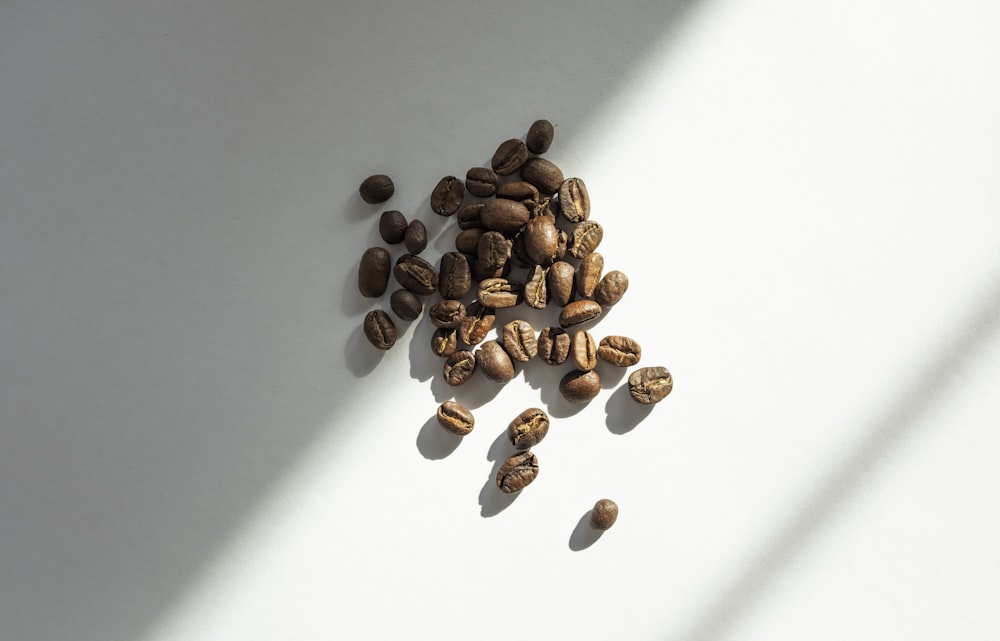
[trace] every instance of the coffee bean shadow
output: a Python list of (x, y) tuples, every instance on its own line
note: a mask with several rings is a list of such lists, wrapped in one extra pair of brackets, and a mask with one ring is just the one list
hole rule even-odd
[(448, 431), (441, 426), (436, 415), (427, 420), (417, 434), (416, 443), (417, 448), (426, 459), (437, 460), (445, 458), (454, 452), (462, 442), (463, 437)]
[(347, 340), (345, 346), (345, 362), (348, 370), (357, 378), (361, 378), (371, 373), (384, 357), (385, 353), (372, 345), (365, 336), (360, 321)]
[(546, 410), (551, 417), (564, 418), (576, 415), (589, 405), (593, 400), (586, 402), (572, 402), (566, 399), (559, 390), (559, 382), (564, 375), (575, 369), (572, 365), (564, 365), (556, 367), (557, 375), (555, 381), (540, 388), (540, 395), (542, 402), (546, 405)]
[(625, 377), (627, 368), (614, 366), (608, 363), (599, 362), (597, 369), (601, 379), (601, 385), (602, 389), (612, 389), (618, 386)]
[(388, 295), (391, 290), (387, 289), (386, 293), (382, 296), (376, 297), (365, 297), (360, 293), (358, 283), (358, 273), (362, 250), (348, 269), (344, 269), (344, 283), (342, 291), (346, 292), (341, 302), (342, 313), (349, 318), (358, 317), (360, 326), (360, 318), (374, 307), (382, 305), (388, 310)]
[[(359, 190), (355, 189), (342, 209), (336, 211), (349, 211), (356, 220), (364, 220), (369, 219), (375, 221), (377, 226), (378, 218), (382, 211), (395, 208), (391, 205), (393, 197), (382, 203), (370, 204), (364, 201), (360, 196)], [(359, 186), (365, 177), (361, 177), (358, 181)]]
[(629, 432), (650, 415), (655, 405), (646, 405), (636, 402), (630, 395), (627, 384), (622, 384), (610, 395), (605, 407), (607, 416), (606, 425), (609, 431), (618, 435), (623, 435)]
[[(436, 355), (431, 348), (431, 338), (436, 328), (425, 313), (428, 303), (428, 297), (420, 296), (424, 309), (416, 320), (409, 323), (415, 323), (408, 342), (408, 348), (410, 368), (410, 377), (420, 381), (426, 381), (437, 375), (441, 375), (445, 359)], [(399, 321), (394, 315), (394, 322)]]
[(599, 540), (604, 532), (596, 529), (591, 526), (590, 521), (593, 510), (588, 510), (580, 519), (570, 536), (568, 544), (571, 551), (581, 551), (587, 549)]
[(450, 386), (443, 379), (443, 374), (440, 378), (440, 385), (447, 389), (435, 390), (435, 398), (442, 402), (450, 398), (455, 398), (469, 409), (475, 409), (483, 406), (494, 399), (506, 385), (514, 383), (514, 381), (504, 384), (491, 381), (483, 374), (477, 370), (469, 381), (460, 386)]
[(493, 462), (490, 474), (479, 493), (479, 503), (481, 507), (481, 517), (490, 518), (497, 515), (506, 509), (517, 499), (521, 492), (507, 494), (500, 490), (496, 483), (496, 478), (504, 461), (517, 451), (510, 442), (504, 429), (498, 436), (491, 445), (487, 453), (487, 459)]

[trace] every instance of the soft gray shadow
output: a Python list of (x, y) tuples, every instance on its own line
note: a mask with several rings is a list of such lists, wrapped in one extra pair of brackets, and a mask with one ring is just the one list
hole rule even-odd
[(435, 460), (442, 459), (453, 453), (462, 442), (463, 437), (448, 431), (441, 426), (436, 415), (428, 419), (417, 433), (416, 444), (417, 448), (425, 458)]
[[(646, 405), (636, 402), (630, 395), (627, 384), (622, 384), (610, 396), (605, 406), (606, 414), (606, 425), (609, 431), (615, 434), (622, 435), (628, 433), (649, 416), (657, 404)], [(669, 396), (661, 402), (669, 402)]]
[(587, 549), (598, 541), (603, 534), (603, 530), (597, 530), (591, 526), (590, 520), (593, 510), (588, 510), (580, 519), (570, 536), (568, 546), (573, 551), (581, 551)]
[[(507, 508), (520, 496), (521, 492), (507, 494), (500, 490), (496, 482), (498, 472), (505, 460), (517, 452), (506, 435), (506, 429), (498, 435), (487, 452), (487, 459), (494, 463), (489, 476), (480, 491), (479, 496), (479, 503), (481, 507), (481, 516), (488, 518), (495, 516)], [(530, 490), (530, 486), (526, 489)]]

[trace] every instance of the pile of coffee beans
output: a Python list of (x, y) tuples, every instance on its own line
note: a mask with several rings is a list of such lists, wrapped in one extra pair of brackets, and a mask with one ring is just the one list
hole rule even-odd
[[(435, 327), (428, 351), (442, 360), (441, 377), (450, 386), (459, 387), (478, 375), (502, 386), (516, 377), (518, 367), (536, 358), (551, 366), (568, 366), (559, 383), (559, 394), (572, 403), (587, 403), (601, 391), (598, 360), (619, 368), (635, 367), (643, 356), (639, 343), (629, 336), (609, 335), (596, 340), (590, 329), (626, 295), (630, 279), (619, 269), (606, 270), (604, 257), (599, 252), (605, 229), (591, 215), (591, 200), (584, 179), (565, 175), (562, 169), (543, 156), (553, 143), (555, 128), (548, 120), (536, 120), (523, 138), (504, 139), (493, 152), (488, 166), (470, 167), (463, 176), (445, 175), (430, 189), (430, 208), (434, 215), (455, 219), (454, 250), (445, 252), (435, 263), (421, 256), (428, 243), (426, 226), (419, 220), (407, 221), (402, 211), (384, 210), (378, 222), (379, 235), (388, 246), (403, 243), (406, 251), (393, 262), (387, 247), (371, 247), (362, 252), (358, 272), (358, 287), (362, 297), (384, 297), (392, 277), (396, 285), (388, 298), (391, 314), (381, 308), (370, 311), (363, 321), (364, 336), (376, 349), (391, 350), (399, 336), (393, 318), (409, 323), (424, 313)], [(541, 409), (531, 408), (521, 413), (508, 427), (508, 435), (518, 452), (502, 463), (495, 482), (504, 493), (518, 492), (538, 476), (538, 458), (530, 451), (548, 432), (549, 418)], [(665, 366), (635, 368), (627, 378), (628, 393), (637, 403), (651, 405), (661, 401), (672, 391), (672, 376)], [(470, 433), (475, 423), (471, 412), (458, 401), (447, 401), (439, 407), (437, 417), (441, 427), (460, 436)], [(386, 202), (395, 192), (392, 180), (384, 174), (368, 176), (359, 187), (360, 198), (371, 204)], [(617, 518), (617, 505), (604, 498), (594, 508), (592, 526), (606, 530)], [(522, 305), (535, 310), (553, 310), (551, 324), (536, 328), (517, 314)]]

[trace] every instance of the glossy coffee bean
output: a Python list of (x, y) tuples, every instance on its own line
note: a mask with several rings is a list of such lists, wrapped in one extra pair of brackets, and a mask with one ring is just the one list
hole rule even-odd
[(541, 119), (532, 123), (528, 130), (525, 140), (525, 144), (528, 151), (534, 154), (543, 154), (549, 149), (554, 137), (554, 126), (549, 120)]
[(372, 345), (381, 350), (388, 350), (394, 345), (397, 339), (397, 334), (395, 326), (389, 315), (382, 310), (374, 310), (366, 314), (363, 323), (363, 331), (366, 338)]
[(428, 311), (428, 316), (433, 324), (437, 327), (442, 328), (457, 328), (466, 312), (466, 308), (461, 301), (452, 299), (444, 299), (432, 304)]
[(558, 192), (561, 214), (568, 222), (578, 223), (588, 219), (591, 211), (591, 206), (589, 193), (583, 180), (575, 177), (566, 180), (562, 183)]
[(449, 400), (441, 404), (438, 408), (436, 413), (438, 422), (443, 428), (451, 432), (460, 436), (464, 436), (468, 434), (473, 430), (475, 423), (474, 415), (469, 409), (457, 401)]
[(608, 363), (617, 367), (629, 367), (637, 364), (641, 358), (641, 348), (637, 341), (629, 337), (617, 335), (610, 335), (601, 339), (597, 349), (598, 357)]
[(528, 157), (528, 151), (526, 145), (519, 139), (509, 139), (500, 144), (491, 159), (491, 167), (498, 175), (503, 176), (511, 175), (520, 170)]
[(366, 203), (375, 204), (383, 202), (389, 199), (394, 194), (394, 185), (391, 179), (387, 175), (381, 174), (376, 174), (368, 177), (362, 182), (359, 188), (359, 192), (361, 197)]
[(597, 252), (592, 252), (580, 261), (576, 274), (576, 291), (579, 297), (584, 298), (591, 298), (601, 278), (604, 265), (604, 260), (602, 255)]
[(514, 493), (520, 491), (536, 479), (539, 471), (538, 458), (530, 450), (520, 452), (506, 459), (499, 469), (497, 474), (496, 483), (500, 490), (505, 493)]
[(562, 170), (548, 159), (540, 157), (531, 157), (526, 160), (521, 168), (521, 175), (523, 180), (532, 184), (543, 194), (551, 195), (557, 192), (565, 179)]
[(460, 323), (458, 331), (459, 338), (465, 345), (472, 346), (476, 345), (483, 341), (495, 323), (495, 311), (491, 308), (484, 306), (480, 301), (474, 301), (467, 307), (466, 314)]
[(565, 328), (593, 321), (599, 318), (603, 311), (601, 306), (593, 300), (584, 300), (574, 301), (565, 306), (562, 310), (559, 317), (559, 323), (561, 327)]
[(497, 198), (486, 202), (480, 214), (482, 226), (488, 229), (505, 233), (512, 234), (518, 231), (527, 224), (530, 219), (530, 210), (521, 203), (513, 200)]
[(397, 317), (405, 321), (411, 321), (418, 318), (423, 308), (423, 303), (417, 296), (405, 288), (401, 288), (394, 291), (390, 296), (390, 307)]
[(510, 357), (496, 340), (486, 340), (475, 350), (476, 367), (490, 380), (497, 383), (505, 383), (510, 381), (515, 375), (514, 367)]
[(571, 337), (564, 329), (556, 327), (546, 327), (541, 330), (536, 340), (538, 348), (538, 355), (541, 360), (549, 365), (560, 365), (568, 359), (570, 353)]
[(406, 230), (407, 224), (405, 217), (400, 211), (394, 210), (389, 210), (383, 212), (380, 218), (379, 225), (379, 232), (382, 239), (388, 244), (397, 244), (403, 241)]
[(497, 198), (513, 200), (521, 203), (531, 211), (538, 205), (541, 200), (539, 191), (535, 186), (526, 181), (510, 181), (499, 186), (496, 193)]
[(506, 324), (502, 330), (502, 346), (512, 360), (519, 362), (527, 362), (534, 358), (538, 352), (537, 342), (533, 328), (526, 320), (514, 320)]
[(549, 416), (540, 408), (529, 408), (520, 413), (508, 426), (507, 435), (513, 446), (519, 450), (527, 450), (536, 445), (545, 437), (549, 429), (550, 421)]
[(359, 265), (358, 276), (358, 285), (360, 293), (366, 297), (378, 297), (384, 294), (387, 288), (391, 262), (389, 251), (382, 247), (371, 247), (364, 252)]
[(629, 281), (626, 275), (618, 269), (605, 273), (593, 291), (593, 296), (594, 300), (604, 307), (610, 307), (618, 303), (624, 295), (628, 288)]
[(470, 291), (472, 284), (471, 269), (467, 257), (459, 252), (447, 252), (442, 255), (438, 277), (438, 292), (444, 299), (461, 299)]
[(596, 370), (583, 371), (575, 370), (565, 375), (560, 381), (559, 389), (564, 398), (572, 402), (581, 403), (588, 402), (598, 395), (601, 389), (601, 380)]
[(496, 309), (515, 307), (523, 301), (523, 284), (504, 278), (488, 278), (480, 281), (477, 298), (486, 306)]
[(637, 402), (643, 404), (655, 404), (664, 399), (672, 390), (673, 383), (671, 374), (666, 367), (657, 366), (641, 368), (631, 373), (628, 379), (628, 386), (631, 397)]
[(575, 287), (575, 274), (576, 270), (572, 264), (568, 262), (560, 260), (552, 264), (548, 271), (547, 278), (547, 285), (550, 303), (564, 308), (572, 299)]
[(570, 351), (571, 353), (571, 360), (578, 370), (585, 371), (593, 370), (597, 364), (597, 346), (595, 341), (590, 333), (583, 330), (578, 330), (572, 334)]
[(600, 224), (593, 220), (586, 220), (576, 225), (573, 230), (570, 238), (568, 251), (573, 257), (581, 259), (596, 250), (598, 246), (603, 238), (603, 228)]
[(426, 227), (420, 220), (413, 220), (407, 226), (404, 233), (404, 245), (409, 253), (415, 255), (420, 253), (426, 248), (428, 241)]
[(597, 501), (594, 506), (591, 512), (590, 525), (595, 529), (601, 531), (607, 530), (614, 525), (618, 517), (618, 506), (614, 501), (605, 498)]
[(442, 216), (450, 216), (454, 214), (461, 208), (465, 195), (465, 186), (461, 180), (455, 176), (446, 176), (440, 180), (432, 191), (430, 199), (430, 204), (432, 211)]
[(446, 358), (450, 357), (458, 351), (458, 334), (455, 328), (438, 328), (433, 333), (431, 339), (431, 351), (438, 356)]
[(465, 186), (468, 192), (473, 195), (479, 197), (491, 197), (495, 195), (499, 184), (499, 177), (491, 168), (483, 167), (475, 167), (468, 170), (466, 177)]
[(469, 381), (474, 373), (476, 368), (476, 359), (474, 353), (464, 350), (453, 352), (447, 359), (443, 367), (443, 373), (446, 383), (452, 386), (459, 386)]
[(429, 295), (437, 289), (438, 283), (438, 277), (437, 270), (426, 260), (418, 256), (410, 254), (404, 254), (397, 259), (393, 274), (399, 284), (417, 295)]
[(525, 253), (531, 264), (550, 265), (554, 262), (559, 243), (559, 231), (556, 227), (554, 221), (549, 215), (535, 216), (526, 224), (522, 233)]

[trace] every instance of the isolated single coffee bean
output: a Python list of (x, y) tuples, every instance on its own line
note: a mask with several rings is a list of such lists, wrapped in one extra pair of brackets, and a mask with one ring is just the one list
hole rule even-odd
[(486, 340), (475, 350), (476, 366), (489, 380), (498, 383), (506, 383), (515, 377), (514, 366), (509, 355), (496, 340)]
[(514, 307), (521, 303), (523, 298), (523, 284), (504, 278), (488, 278), (480, 281), (477, 297), (484, 305), (496, 309), (509, 308)]
[(588, 300), (587, 299), (574, 301), (565, 306), (562, 310), (559, 317), (559, 323), (561, 327), (565, 328), (593, 321), (599, 318), (603, 311), (601, 306), (593, 300)]
[(390, 307), (397, 317), (405, 321), (411, 321), (418, 318), (423, 308), (423, 303), (415, 294), (404, 288), (401, 288), (394, 291), (390, 296)]
[(502, 346), (512, 360), (519, 362), (527, 362), (534, 358), (538, 352), (537, 342), (533, 328), (526, 320), (514, 320), (506, 324), (502, 330)]
[(367, 339), (372, 345), (381, 350), (388, 350), (394, 345), (397, 339), (397, 334), (395, 326), (388, 314), (382, 310), (371, 310), (365, 317), (363, 323), (363, 331)]
[(428, 311), (428, 315), (431, 321), (436, 327), (443, 328), (457, 328), (466, 312), (465, 306), (460, 300), (450, 299), (443, 299), (431, 305)]
[(562, 170), (548, 159), (536, 156), (527, 159), (521, 168), (521, 176), (523, 180), (532, 184), (543, 194), (551, 195), (557, 192), (565, 179)]
[(597, 252), (592, 252), (580, 261), (576, 274), (576, 291), (580, 298), (591, 298), (601, 278), (604, 265), (604, 260), (602, 255)]
[(550, 121), (543, 119), (539, 119), (532, 123), (528, 130), (525, 140), (525, 144), (528, 151), (534, 154), (543, 154), (549, 149), (554, 137), (554, 126)]
[(618, 270), (613, 270), (605, 274), (598, 283), (593, 292), (593, 298), (596, 302), (604, 307), (610, 307), (618, 303), (624, 295), (628, 288), (629, 282), (627, 276), (622, 272)]
[(591, 212), (591, 206), (589, 193), (583, 180), (579, 178), (574, 177), (566, 180), (561, 184), (558, 194), (562, 217), (572, 223), (578, 223), (588, 219)]
[(496, 198), (485, 203), (480, 213), (481, 225), (488, 229), (505, 233), (512, 234), (518, 231), (527, 224), (531, 217), (529, 209), (520, 202), (508, 199)]
[(545, 327), (540, 332), (537, 339), (538, 353), (539, 358), (548, 365), (560, 365), (565, 362), (569, 358), (571, 343), (571, 337), (564, 329), (556, 327)]
[(443, 367), (443, 372), (446, 383), (452, 386), (459, 386), (469, 381), (474, 373), (476, 368), (476, 360), (475, 356), (472, 352), (465, 350), (461, 350), (453, 353), (447, 358)]
[(394, 194), (394, 185), (391, 179), (387, 175), (381, 174), (376, 174), (368, 177), (362, 182), (359, 188), (359, 192), (361, 197), (366, 203), (375, 204), (383, 202), (389, 199)]
[(491, 167), (498, 175), (503, 176), (511, 175), (521, 169), (528, 157), (528, 151), (526, 145), (519, 139), (514, 138), (507, 140), (500, 144), (491, 159)]
[(576, 225), (573, 230), (570, 238), (568, 251), (573, 257), (581, 259), (596, 250), (598, 246), (603, 238), (603, 228), (600, 224), (593, 220), (586, 220)]
[(358, 285), (360, 293), (366, 297), (378, 297), (384, 294), (387, 288), (391, 262), (389, 251), (382, 247), (371, 247), (364, 252), (359, 265), (358, 276)]
[(643, 404), (654, 404), (660, 402), (671, 392), (673, 384), (671, 374), (666, 367), (657, 366), (641, 368), (631, 373), (628, 379), (628, 386), (631, 397), (637, 402)]
[(458, 334), (455, 328), (438, 328), (432, 333), (431, 342), (431, 351), (438, 356), (446, 358), (450, 357), (458, 351)]
[(465, 194), (465, 186), (461, 180), (455, 176), (446, 176), (440, 180), (432, 191), (430, 199), (430, 204), (432, 211), (442, 216), (450, 216), (456, 213), (461, 208)]
[(465, 255), (459, 252), (447, 252), (441, 257), (438, 282), (438, 290), (443, 299), (462, 299), (470, 290), (472, 285), (471, 270), (468, 260)]
[(424, 259), (418, 256), (410, 254), (404, 254), (398, 258), (393, 269), (393, 274), (399, 284), (414, 293), (420, 295), (428, 295), (436, 291), (438, 284), (438, 275), (434, 266)]
[(594, 506), (591, 512), (590, 524), (595, 530), (605, 531), (614, 525), (618, 516), (618, 506), (614, 501), (605, 498), (597, 501)]
[(483, 341), (495, 323), (495, 312), (493, 308), (487, 307), (477, 300), (467, 306), (466, 314), (460, 323), (458, 332), (460, 340), (467, 346), (474, 346)]
[(407, 226), (407, 222), (404, 215), (400, 211), (394, 210), (389, 210), (383, 212), (380, 218), (379, 225), (379, 233), (382, 239), (388, 244), (397, 244), (403, 241)]
[(520, 491), (527, 486), (537, 478), (539, 467), (537, 458), (530, 450), (518, 453), (506, 459), (499, 469), (496, 480), (497, 485), (501, 491), (508, 494)]
[(413, 220), (407, 226), (404, 233), (404, 243), (406, 248), (409, 253), (415, 255), (420, 253), (426, 248), (428, 241), (426, 227), (420, 220)]
[(598, 395), (601, 389), (601, 380), (596, 370), (583, 371), (575, 370), (565, 375), (560, 381), (559, 389), (564, 398), (572, 402), (581, 403), (588, 402)]
[(641, 346), (633, 339), (628, 337), (616, 335), (610, 335), (601, 339), (597, 349), (598, 357), (608, 363), (617, 367), (629, 367), (637, 364), (641, 358)]
[(578, 370), (585, 371), (593, 370), (597, 364), (597, 346), (595, 341), (589, 332), (583, 330), (579, 330), (573, 333), (571, 340), (571, 355), (572, 361)]
[(438, 408), (436, 413), (438, 422), (443, 428), (451, 432), (460, 436), (464, 436), (468, 434), (473, 430), (475, 422), (473, 413), (466, 407), (457, 401), (450, 400), (442, 403)]
[(475, 196), (484, 198), (491, 197), (495, 195), (500, 182), (497, 174), (492, 169), (485, 167), (474, 167), (469, 169), (466, 175), (465, 187), (469, 193)]
[(553, 304), (564, 308), (572, 299), (575, 287), (575, 274), (576, 270), (572, 264), (568, 262), (560, 260), (552, 264), (548, 271), (547, 278), (549, 301)]
[(529, 408), (520, 413), (508, 426), (507, 435), (513, 446), (519, 450), (527, 450), (536, 445), (546, 436), (550, 423), (549, 416), (540, 408)]
[(544, 309), (547, 305), (548, 300), (547, 281), (547, 269), (540, 265), (535, 265), (529, 272), (527, 279), (524, 285), (523, 296), (525, 304), (535, 309)]

